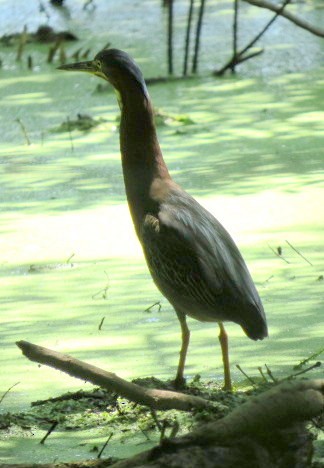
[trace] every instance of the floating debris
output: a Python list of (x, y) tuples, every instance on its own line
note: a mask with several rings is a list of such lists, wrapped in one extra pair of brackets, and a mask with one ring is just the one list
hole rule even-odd
[(73, 33), (69, 31), (63, 31), (57, 32), (51, 27), (47, 25), (42, 25), (33, 33), (28, 33), (25, 27), (22, 33), (6, 34), (0, 37), (0, 41), (3, 45), (8, 47), (13, 46), (17, 46), (22, 44), (31, 43), (54, 43), (58, 41), (75, 41), (79, 38)]
[(77, 118), (73, 120), (68, 119), (62, 123), (59, 127), (52, 129), (52, 132), (60, 133), (63, 132), (70, 132), (73, 130), (88, 131), (97, 126), (107, 121), (103, 118), (95, 119), (90, 116), (86, 114), (77, 114)]
[(160, 109), (155, 109), (154, 111), (155, 123), (158, 126), (165, 126), (177, 124), (186, 125), (191, 125), (196, 123), (189, 117), (190, 116), (179, 114), (169, 114)]

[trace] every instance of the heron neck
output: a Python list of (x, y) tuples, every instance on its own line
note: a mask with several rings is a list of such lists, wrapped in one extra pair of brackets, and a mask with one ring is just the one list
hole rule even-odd
[(135, 227), (138, 235), (143, 218), (148, 213), (154, 213), (157, 209), (157, 203), (150, 197), (150, 189), (154, 180), (159, 179), (171, 179), (162, 155), (157, 136), (154, 121), (153, 108), (150, 99), (140, 92), (133, 91), (121, 96), (121, 112), (120, 135), (120, 142), (125, 188), (129, 206)]

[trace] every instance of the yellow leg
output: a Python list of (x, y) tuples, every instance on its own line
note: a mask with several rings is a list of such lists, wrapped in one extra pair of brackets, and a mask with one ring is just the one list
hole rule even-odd
[(232, 391), (232, 386), (230, 370), (229, 358), (228, 337), (223, 324), (222, 322), (219, 322), (220, 333), (219, 336), (219, 341), (221, 346), (223, 363), (224, 369), (224, 390), (231, 391)]
[(174, 382), (176, 387), (177, 388), (181, 387), (185, 384), (184, 373), (185, 362), (190, 339), (190, 331), (187, 325), (186, 318), (184, 314), (177, 312), (177, 316), (179, 320), (181, 328), (182, 343), (180, 352), (180, 356), (178, 366), (176, 377)]

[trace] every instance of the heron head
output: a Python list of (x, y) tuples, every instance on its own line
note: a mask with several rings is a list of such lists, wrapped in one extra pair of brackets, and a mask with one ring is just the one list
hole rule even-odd
[(96, 75), (110, 82), (115, 89), (121, 94), (125, 89), (129, 88), (131, 84), (136, 84), (147, 97), (148, 93), (146, 86), (141, 70), (132, 58), (124, 51), (117, 49), (104, 49), (97, 54), (93, 60), (88, 61), (61, 65), (58, 69), (70, 71), (81, 71)]

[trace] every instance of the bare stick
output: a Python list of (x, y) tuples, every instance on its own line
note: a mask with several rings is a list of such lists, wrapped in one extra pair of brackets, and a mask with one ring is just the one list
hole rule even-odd
[(324, 353), (324, 348), (322, 348), (318, 351), (317, 351), (307, 358), (301, 361), (300, 363), (293, 367), (294, 370), (298, 370), (302, 368), (305, 365), (311, 360), (317, 357), (323, 353)]
[(276, 383), (278, 380), (275, 378), (270, 369), (267, 365), (266, 363), (265, 365), (267, 372), (267, 373), (274, 383)]
[(176, 392), (154, 389), (147, 389), (133, 383), (127, 381), (110, 372), (108, 372), (67, 355), (42, 347), (33, 344), (26, 341), (20, 341), (16, 343), (26, 357), (31, 360), (54, 368), (63, 371), (69, 375), (92, 383), (100, 386), (110, 391), (115, 392), (127, 399), (154, 409), (164, 410), (167, 409), (175, 409), (187, 411), (194, 407), (199, 408), (211, 407), (212, 403), (202, 398), (192, 396)]
[(290, 0), (285, 0), (274, 16), (272, 18), (264, 27), (255, 37), (255, 38), (246, 45), (239, 53), (239, 55), (242, 55), (256, 43), (265, 33), (270, 27), (273, 23), (284, 10), (284, 9), (290, 2)]
[(323, 364), (319, 361), (316, 362), (316, 363), (309, 367), (296, 373), (291, 375), (284, 379), (282, 379), (282, 381), (287, 380), (289, 380), (306, 373), (312, 370), (321, 366)]
[[(92, 299), (95, 299), (98, 295), (102, 293), (101, 297), (104, 299), (108, 298), (107, 297), (107, 293), (109, 289), (109, 283), (108, 281), (106, 285), (106, 286), (98, 291), (94, 294), (92, 295)], [(108, 279), (109, 282), (109, 279), (108, 275), (106, 271), (104, 271)], [(102, 325), (104, 318), (103, 319), (101, 325)]]
[(256, 56), (262, 54), (263, 50), (258, 51), (250, 54), (250, 55), (244, 57), (245, 52), (246, 52), (261, 38), (284, 9), (291, 0), (285, 0), (280, 8), (273, 17), (255, 37), (241, 50), (237, 52), (237, 55), (232, 57), (220, 70), (214, 72), (214, 75), (220, 76), (224, 74), (226, 70), (231, 69), (236, 65)]
[(44, 444), (49, 435), (51, 434), (58, 424), (58, 421), (54, 421), (49, 429), (45, 435), (40, 442), (40, 444)]
[(68, 258), (66, 261), (67, 264), (69, 264), (71, 260), (75, 255), (75, 253), (72, 253)]
[[(234, 8), (233, 27), (233, 57), (237, 57), (238, 53), (237, 45), (238, 41), (238, 0), (234, 0)], [(235, 63), (233, 62), (231, 69), (232, 73), (235, 73)]]
[(244, 375), (251, 384), (255, 386), (256, 384), (252, 378), (250, 378), (240, 366), (241, 365), (236, 364), (236, 366), (240, 372)]
[(192, 20), (193, 12), (194, 0), (189, 0), (189, 8), (188, 13), (187, 24), (185, 40), (185, 52), (184, 59), (183, 72), (183, 76), (187, 76), (188, 60), (190, 41), (190, 37)]
[(156, 306), (157, 304), (158, 308), (158, 311), (159, 313), (162, 307), (161, 303), (159, 302), (161, 301), (158, 301), (152, 304), (152, 305), (145, 309), (144, 308), (144, 312), (150, 312), (152, 308)]
[(14, 384), (5, 391), (0, 399), (0, 405), (4, 399), (9, 392), (17, 385), (21, 382), (17, 382)]
[(285, 262), (289, 264), (291, 263), (287, 260), (281, 255), (279, 255), (277, 251), (276, 251), (268, 244), (269, 249), (273, 252), (275, 256), (281, 259)]
[(296, 25), (310, 32), (311, 33), (320, 37), (324, 37), (324, 30), (313, 25), (312, 25), (303, 19), (298, 17), (291, 13), (285, 10), (281, 10), (280, 6), (266, 0), (243, 0), (253, 5), (259, 7), (268, 9), (277, 13), (284, 17)]
[(199, 54), (200, 40), (202, 24), (203, 17), (205, 4), (205, 0), (201, 0), (198, 19), (197, 24), (196, 32), (195, 45), (193, 61), (192, 68), (192, 72), (196, 74), (198, 67), (198, 58)]
[(168, 71), (169, 75), (173, 75), (173, 0), (168, 1)]
[(102, 318), (98, 327), (98, 330), (101, 331), (105, 318), (105, 316), (103, 317)]
[(311, 266), (313, 266), (313, 264), (298, 250), (287, 240), (285, 242), (300, 256)]
[(97, 459), (100, 459), (102, 454), (109, 442), (113, 435), (113, 433), (111, 433), (104, 444), (102, 448), (98, 454)]
[(264, 382), (268, 382), (267, 378), (266, 378), (262, 369), (262, 367), (258, 367), (258, 369)]

